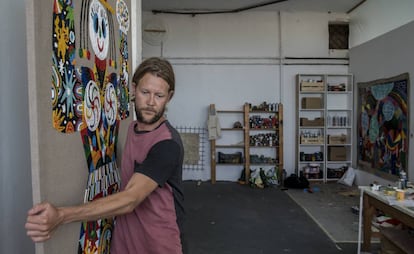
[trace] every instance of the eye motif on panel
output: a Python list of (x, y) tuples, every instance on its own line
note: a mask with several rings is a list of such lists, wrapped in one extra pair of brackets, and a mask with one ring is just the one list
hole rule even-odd
[(87, 126), (90, 131), (94, 131), (98, 128), (101, 117), (101, 109), (100, 92), (98, 87), (95, 82), (91, 80), (92, 81), (89, 81), (85, 89), (84, 94), (84, 113)]
[(115, 125), (114, 124), (117, 118), (117, 111), (118, 113), (117, 104), (117, 98), (114, 86), (112, 83), (108, 83), (105, 90), (105, 98), (104, 105), (105, 115), (109, 126)]

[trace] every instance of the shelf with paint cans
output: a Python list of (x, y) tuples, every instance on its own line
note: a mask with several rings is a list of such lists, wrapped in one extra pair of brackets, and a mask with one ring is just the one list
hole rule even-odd
[(248, 119), (249, 147), (248, 151), (249, 161), (249, 165), (250, 174), (260, 172), (260, 169), (266, 173), (274, 171), (278, 175), (278, 179), (281, 179), (281, 175), (283, 168), (283, 105), (280, 103), (272, 103), (262, 102), (261, 104), (255, 105), (248, 103)]
[(283, 167), (283, 128), (282, 124), (283, 116), (283, 106), (279, 103), (270, 103), (264, 102), (258, 105), (253, 105), (250, 103), (245, 103), (240, 109), (228, 110), (217, 109), (215, 104), (210, 104), (209, 110), (209, 114), (215, 113), (220, 123), (221, 134), (219, 138), (210, 140), (210, 150), (211, 158), (210, 162), (211, 168), (211, 180), (214, 184), (217, 179), (217, 170), (236, 170), (234, 174), (240, 176), (239, 180), (243, 180), (248, 183), (251, 171), (261, 168), (269, 168), (276, 169), (279, 176)]
[(321, 181), (325, 182), (338, 180), (352, 163), (353, 121), (353, 74), (297, 74), (297, 91), (296, 96), (297, 114), (296, 118), (297, 122), (296, 161), (297, 174), (303, 174), (311, 180)]
[(327, 136), (326, 143), (326, 181), (334, 181), (341, 177), (346, 170), (352, 163), (353, 126), (353, 108), (354, 104), (353, 95), (353, 74), (345, 74), (341, 75), (325, 75), (326, 85), (326, 138)]

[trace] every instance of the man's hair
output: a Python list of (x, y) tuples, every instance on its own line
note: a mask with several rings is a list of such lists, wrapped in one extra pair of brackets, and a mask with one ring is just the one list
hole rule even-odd
[(143, 61), (136, 70), (133, 76), (132, 81), (136, 86), (145, 74), (149, 73), (166, 81), (169, 86), (169, 91), (175, 92), (175, 78), (173, 69), (170, 63), (165, 59), (157, 57), (152, 57)]

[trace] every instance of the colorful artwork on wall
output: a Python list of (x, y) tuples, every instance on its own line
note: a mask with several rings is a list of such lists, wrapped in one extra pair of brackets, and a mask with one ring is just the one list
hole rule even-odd
[(408, 72), (395, 77), (363, 83), (358, 83), (358, 166), (362, 169), (364, 169), (390, 180), (394, 180), (399, 175), (402, 170), (408, 173), (408, 136), (409, 130), (408, 97), (409, 79)]
[[(52, 85), (53, 127), (58, 131), (64, 133), (79, 132), (83, 144), (87, 167), (88, 179), (83, 201), (88, 202), (117, 192), (120, 188), (120, 179), (116, 159), (116, 152), (120, 120), (126, 119), (129, 115), (129, 61), (128, 57), (129, 47), (128, 35), (130, 18), (127, 3), (123, 0), (83, 0), (78, 2), (74, 1), (54, 0), (53, 10), (52, 63)], [(114, 218), (83, 222), (81, 226), (78, 253), (109, 253)], [(115, 27), (118, 27), (119, 33), (115, 34)]]

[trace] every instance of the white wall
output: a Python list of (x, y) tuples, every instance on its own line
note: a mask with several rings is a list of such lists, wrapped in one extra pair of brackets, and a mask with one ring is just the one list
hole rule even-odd
[[(167, 29), (167, 36), (162, 45), (154, 46), (143, 42), (143, 57), (164, 56), (172, 62), (176, 73), (177, 85), (176, 94), (169, 106), (168, 117), (174, 126), (197, 127), (206, 127), (208, 105), (214, 102), (219, 109), (240, 109), (245, 102), (256, 104), (263, 102), (282, 102), (284, 106), (284, 161), (286, 170), (290, 173), (294, 172), (295, 164), (295, 75), (299, 73), (325, 73), (340, 74), (348, 72), (348, 66), (342, 60), (304, 59), (313, 58), (346, 57), (346, 52), (336, 52), (328, 50), (328, 21), (343, 21), (347, 19), (346, 15), (308, 12), (285, 12), (280, 15), (276, 12), (253, 12), (235, 14), (190, 16), (143, 13), (143, 24), (154, 23), (153, 18), (164, 23)], [(183, 179), (197, 179), (206, 180), (210, 179), (209, 147), (206, 147), (207, 154), (204, 170), (185, 170)], [(217, 174), (218, 180), (237, 180), (239, 172), (220, 170)], [(287, 59), (292, 57), (301, 59)]]
[(0, 253), (34, 253), (34, 245), (26, 234), (24, 227), (27, 211), (32, 205), (32, 192), (30, 167), (29, 130), (27, 79), (26, 39), (25, 0), (2, 0), (0, 4), (0, 33), (2, 37), (0, 41), (0, 57), (1, 61), (0, 76), (1, 91), (0, 96), (0, 114), (2, 121), (0, 128), (1, 143), (0, 154), (0, 200), (1, 204), (0, 215)]
[(368, 0), (350, 14), (350, 48), (357, 46), (390, 31), (414, 20), (414, 1), (410, 0), (397, 0), (393, 1), (385, 0)]
[(296, 12), (281, 12), (282, 32), (281, 36), (283, 42), (282, 53), (282, 57), (347, 57), (347, 51), (339, 51), (329, 50), (329, 37), (328, 22), (348, 22), (348, 16), (344, 14), (334, 13)]

